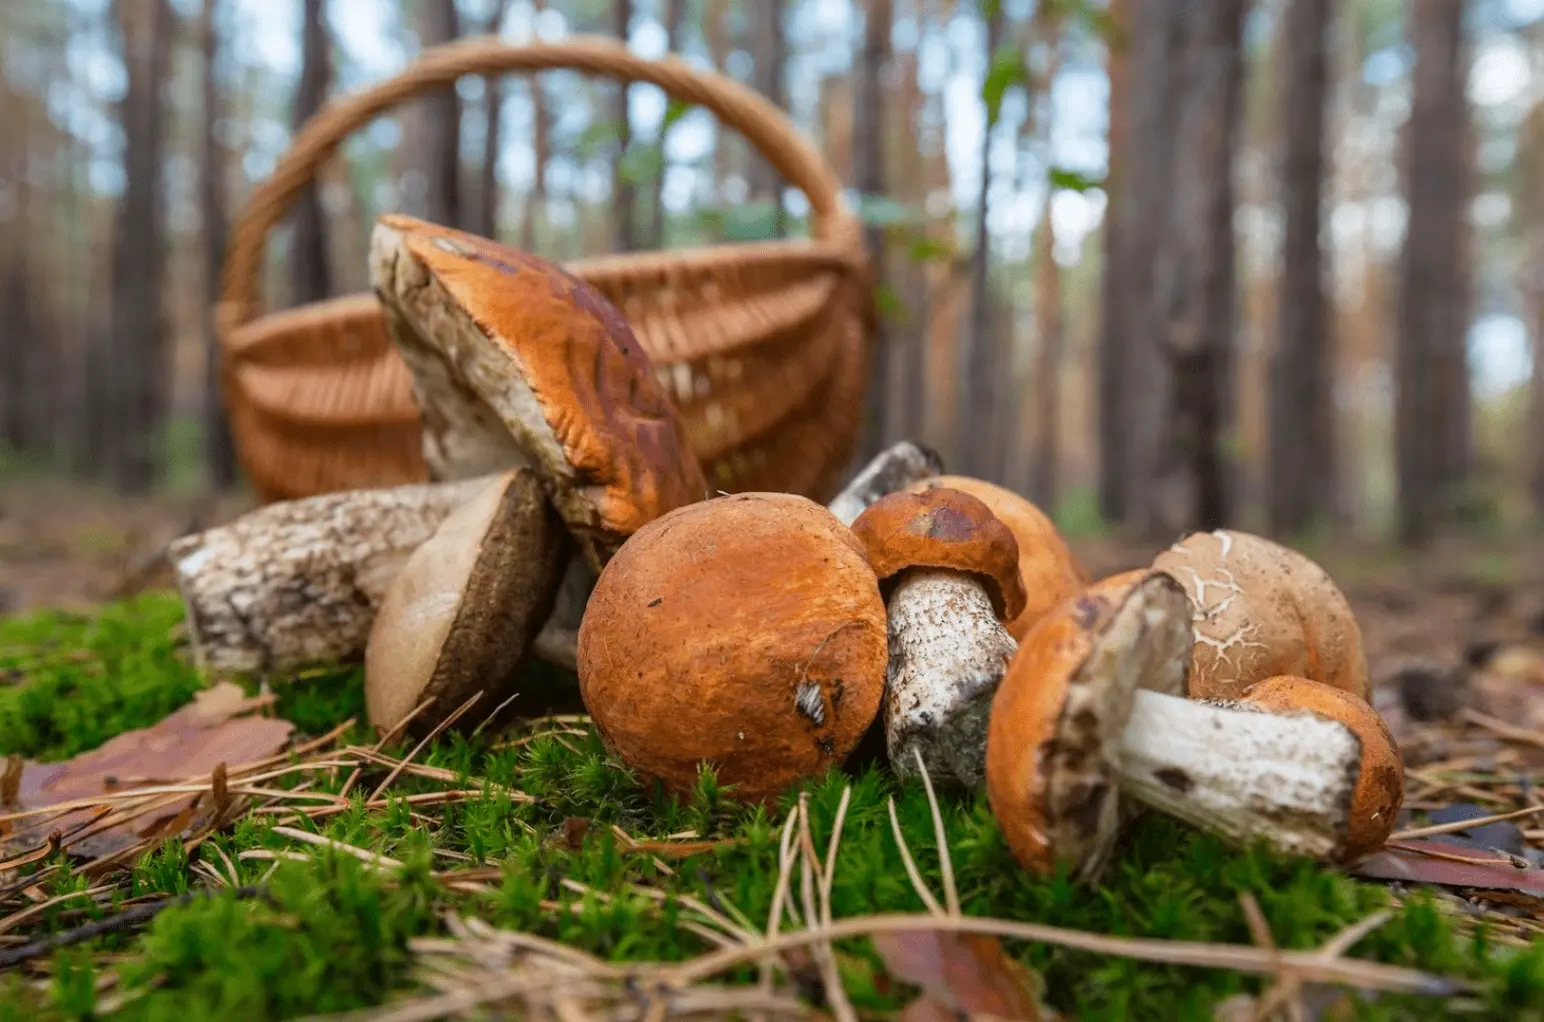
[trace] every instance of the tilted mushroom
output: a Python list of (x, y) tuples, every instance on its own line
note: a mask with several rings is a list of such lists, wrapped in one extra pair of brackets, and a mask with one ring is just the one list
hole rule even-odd
[(1016, 645), (1001, 623), (1018, 616), (1026, 599), (1018, 572), (1019, 554), (1012, 532), (980, 500), (954, 489), (934, 489), (919, 493), (896, 493), (876, 501), (852, 526), (887, 594), (889, 660), (883, 712), (888, 756), (893, 769), (902, 777), (917, 773), (915, 748), (933, 778), (974, 788), (984, 780), (984, 740), (992, 697)]
[(1368, 693), (1368, 671), (1359, 628), (1347, 600), (1323, 569), (1299, 553), (1249, 533), (1224, 530), (1192, 534), (1157, 557), (1152, 566), (1172, 575), (1184, 585), (1194, 605), (1195, 652), (1189, 691), (1194, 698), (1236, 698), (1253, 683), (1278, 675), (1297, 676), (1327, 684), (1365, 699)]
[(1107, 580), (1057, 608), (1034, 628), (1015, 656), (994, 703), (987, 749), (987, 787), (992, 807), (1016, 856), (1029, 868), (1046, 874), (1064, 857), (1086, 878), (1096, 875), (1117, 836), (1117, 792), (1242, 844), (1261, 840), (1280, 852), (1338, 861), (1360, 854), (1386, 837), (1398, 804), (1390, 778), (1403, 790), (1397, 750), (1371, 709), (1352, 696), (1310, 682), (1312, 696), (1278, 681), (1261, 687), (1260, 697), (1234, 701), (1187, 700), (1182, 694), (1193, 647), (1189, 601), (1173, 577), (1157, 571), (1129, 573)]
[(507, 471), (449, 516), (432, 536), (413, 553), (389, 587), (371, 631), (365, 657), (367, 706), (371, 722), (383, 733), (394, 728), (425, 700), (434, 700), (430, 708), (413, 719), (413, 727), (423, 732), (448, 716), (475, 692), (487, 693), (489, 712), (511, 694), (518, 668), (553, 607), (568, 546), (562, 524), (530, 469)]
[(901, 441), (880, 453), (858, 472), (828, 507), (838, 520), (850, 527), (864, 510), (882, 497), (931, 481), (943, 471), (942, 459), (936, 451), (911, 441)]
[(424, 422), (424, 455), (436, 479), (463, 478), (528, 464), (541, 478), (551, 499), (589, 564), (598, 571), (620, 545), (643, 525), (674, 509), (706, 498), (707, 485), (678, 418), (636, 338), (618, 311), (591, 287), (550, 262), (479, 237), (404, 216), (382, 216), (371, 239), (371, 276), (393, 340), (412, 372)]
[(1021, 641), (1039, 618), (1064, 600), (1077, 594), (1089, 583), (1075, 557), (1051, 520), (1031, 501), (1008, 489), (975, 478), (953, 475), (940, 475), (912, 485), (913, 493), (942, 487), (957, 490), (980, 499), (1013, 533), (1019, 548), (1019, 569), (1026, 595), (1024, 609), (1005, 627), (1016, 641)]
[(736, 797), (752, 802), (775, 796), (792, 783), (842, 762), (876, 716), (885, 680), (885, 606), (862, 547), (828, 509), (793, 495), (750, 493), (718, 498), (672, 511), (640, 529), (603, 569), (580, 627), (578, 657), (581, 694), (607, 746), (630, 767), (677, 793), (693, 788), (701, 764), (711, 764)]

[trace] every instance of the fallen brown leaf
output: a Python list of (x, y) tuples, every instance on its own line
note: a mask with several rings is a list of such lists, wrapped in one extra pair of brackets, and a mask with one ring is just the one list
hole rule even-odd
[(980, 1019), (1042, 1020), (1038, 977), (1029, 969), (1007, 955), (995, 937), (934, 931), (917, 931), (875, 934), (873, 941), (893, 978), (921, 987), (924, 993), (901, 1015), (905, 1022), (933, 1022), (965, 1016)]
[[(63, 762), (43, 764), (28, 762), (22, 768), (17, 794), (18, 809), (37, 810), (72, 801), (210, 775), (222, 764), (233, 768), (281, 751), (294, 728), (289, 721), (250, 714), (268, 700), (246, 698), (240, 687), (227, 681), (197, 694), (194, 700), (149, 728), (122, 733), (95, 749)], [(181, 832), (197, 817), (198, 795), (170, 796), (155, 811), (98, 831), (86, 826), (83, 839), (69, 844), (69, 833), (100, 813), (96, 808), (77, 808), (48, 821), (44, 830), (62, 832), (72, 854), (89, 857), (114, 854), (146, 838)], [(34, 829), (26, 843), (36, 845), (39, 835)], [(17, 830), (22, 834), (30, 820), (23, 820)]]

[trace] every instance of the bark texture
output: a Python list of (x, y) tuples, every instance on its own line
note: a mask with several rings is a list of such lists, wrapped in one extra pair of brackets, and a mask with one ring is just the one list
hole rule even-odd
[(202, 71), (203, 120), (201, 141), (200, 202), (203, 235), (206, 308), (204, 322), (206, 358), (202, 413), (206, 471), (211, 485), (217, 489), (228, 489), (236, 483), (237, 467), (234, 444), (225, 412), (221, 384), (221, 350), (215, 322), (215, 308), (219, 299), (227, 231), (227, 205), (225, 184), (226, 154), (218, 136), (223, 109), (217, 72), (219, 67), (219, 0), (203, 0), (199, 25)]
[[(326, 222), (318, 183), (313, 179), (303, 188), (294, 205), (294, 250), (289, 261), (292, 275), (291, 301), (298, 306), (323, 300), (332, 295), (333, 283)], [(305, 0), (302, 33), (302, 69), (292, 108), (292, 128), (298, 131), (325, 103), (331, 77), (330, 37), (326, 23), (325, 0)]]
[(1411, 113), (1405, 128), (1405, 176), (1409, 216), (1402, 260), (1395, 359), (1396, 396), (1395, 403), (1396, 454), (1400, 539), (1408, 545), (1421, 545), (1456, 508), (1470, 457), (1470, 401), (1466, 343), (1469, 290), (1464, 254), (1468, 244), (1469, 169), (1463, 153), (1469, 140), (1469, 113), (1464, 87), (1466, 81), (1462, 34), (1464, 0), (1426, 0), (1411, 7), (1410, 35), (1416, 53)]
[(1277, 301), (1277, 330), (1269, 377), (1269, 461), (1266, 475), (1271, 527), (1278, 535), (1298, 532), (1335, 511), (1334, 383), (1331, 370), (1332, 349), (1325, 293), (1326, 266), (1320, 243), (1325, 176), (1324, 145), (1332, 14), (1332, 0), (1292, 0), (1287, 9), (1282, 66), (1282, 120), (1284, 135), (1279, 184), (1285, 223), (1282, 272)]

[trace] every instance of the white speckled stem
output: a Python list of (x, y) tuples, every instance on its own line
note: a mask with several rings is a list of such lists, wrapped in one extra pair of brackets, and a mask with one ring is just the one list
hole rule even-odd
[(866, 508), (884, 496), (903, 490), (920, 481), (940, 475), (943, 463), (937, 453), (910, 441), (902, 441), (882, 452), (867, 464), (829, 505), (829, 509), (843, 524), (851, 526)]
[(913, 570), (902, 577), (890, 597), (888, 608), (889, 663), (883, 712), (890, 763), (899, 776), (912, 776), (918, 773), (912, 749), (920, 751), (932, 779), (978, 789), (984, 782), (986, 734), (991, 701), (1017, 645), (997, 620), (985, 589), (975, 580), (958, 572)]
[(1345, 838), (1353, 791), (1360, 767), (1361, 743), (1345, 725), (1308, 714), (1284, 715), (1245, 708), (1240, 704), (1206, 703), (1139, 689), (1120, 747), (1122, 793), (1241, 845), (1263, 840), (1279, 852), (1325, 860), (1336, 859)]

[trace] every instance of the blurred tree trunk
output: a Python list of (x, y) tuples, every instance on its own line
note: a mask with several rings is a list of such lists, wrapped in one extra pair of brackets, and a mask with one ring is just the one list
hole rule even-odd
[(28, 411), (29, 397), (29, 352), (37, 340), (33, 312), (33, 298), (29, 282), (32, 263), (32, 192), (30, 178), (32, 119), (27, 97), (7, 93), (0, 97), (10, 111), (5, 138), (4, 167), (12, 200), (8, 223), (9, 242), (2, 254), (0, 289), (0, 361), (0, 453), (25, 453), (30, 446)]
[(206, 470), (210, 484), (221, 490), (233, 487), (237, 477), (236, 455), (222, 399), (221, 376), (221, 355), (215, 311), (220, 296), (226, 234), (225, 155), (218, 135), (222, 109), (217, 74), (219, 54), (218, 12), (220, 0), (203, 0), (199, 24), (200, 45), (202, 53), (202, 156), (200, 172), (201, 219), (203, 232), (206, 314), (204, 321), (206, 356), (202, 417)]
[(1187, 530), (1218, 528), (1229, 519), (1224, 441), (1232, 367), (1231, 354), (1235, 307), (1233, 170), (1241, 94), (1243, 0), (1198, 0), (1182, 5), (1142, 4), (1137, 14), (1131, 166), (1144, 168), (1133, 180), (1121, 230), (1130, 232), (1131, 277), (1123, 281), (1130, 303), (1143, 314), (1133, 326), (1126, 392), (1128, 464), (1132, 521), (1145, 536), (1170, 538)]
[[(961, 456), (962, 471), (985, 478), (995, 474), (992, 469), (998, 462), (994, 431), (996, 402), (994, 398), (1001, 369), (996, 333), (1002, 324), (995, 323), (990, 295), (991, 259), (988, 200), (991, 181), (990, 154), (995, 122), (995, 111), (991, 111), (981, 141), (976, 242), (971, 265), (971, 323), (968, 335), (963, 376), (967, 390), (959, 410), (958, 434), (962, 447)], [(1005, 20), (1002, 0), (981, 0), (987, 22), (987, 61), (990, 74), (1003, 39)]]
[(1110, 0), (1109, 21), (1113, 28), (1107, 43), (1110, 87), (1109, 153), (1106, 186), (1107, 204), (1104, 219), (1104, 266), (1101, 287), (1101, 315), (1097, 346), (1097, 430), (1099, 457), (1099, 494), (1101, 514), (1110, 522), (1126, 519), (1129, 505), (1126, 471), (1127, 432), (1129, 425), (1126, 392), (1127, 367), (1125, 362), (1130, 326), (1128, 305), (1130, 284), (1127, 279), (1133, 257), (1123, 237), (1123, 226), (1128, 220), (1127, 174), (1133, 97), (1130, 90), (1132, 9), (1140, 0)]
[[(729, 57), (734, 50), (733, 30), (730, 21), (730, 0), (705, 0), (702, 20), (704, 35), (717, 70), (727, 74)], [(733, 149), (736, 140), (721, 129), (715, 132), (713, 162), (713, 194), (721, 204), (727, 200), (724, 190), (734, 168)]]
[[(613, 114), (618, 137), (617, 156), (612, 169), (612, 193), (615, 203), (614, 213), (616, 234), (614, 245), (617, 252), (633, 251), (637, 246), (636, 225), (637, 190), (634, 182), (630, 180), (623, 158), (632, 142), (630, 111), (630, 89), (626, 83), (618, 83), (615, 92), (615, 106)], [(614, 0), (614, 34), (622, 45), (628, 45), (633, 11), (633, 0)]]
[[(320, 301), (330, 296), (333, 291), (326, 219), (321, 203), (319, 185), (314, 178), (302, 190), (294, 205), (294, 251), (290, 261), (292, 277), (291, 303), (299, 305)], [(302, 33), (302, 67), (292, 107), (291, 126), (297, 130), (319, 110), (325, 101), (331, 77), (330, 38), (326, 23), (325, 0), (305, 0)]]
[(114, 9), (120, 28), (128, 84), (119, 107), (124, 140), (125, 189), (120, 202), (114, 232), (111, 298), (114, 335), (108, 381), (111, 399), (106, 435), (109, 443), (109, 471), (112, 482), (125, 491), (142, 492), (155, 482), (166, 400), (165, 388), (169, 373), (167, 325), (164, 310), (166, 239), (163, 176), (167, 119), (163, 94), (174, 32), (174, 19), (168, 0), (115, 0)]
[[(1525, 248), (1524, 264), (1519, 268), (1519, 289), (1523, 296), (1525, 320), (1530, 332), (1534, 367), (1544, 366), (1544, 103), (1535, 103), (1518, 130), (1517, 154), (1512, 191), (1514, 216), (1523, 233)], [(1531, 375), (1530, 391), (1528, 456), (1529, 490), (1536, 515), (1544, 515), (1544, 372), (1537, 368)]]
[[(491, 238), (497, 235), (500, 193), (497, 171), (500, 150), (504, 92), (502, 75), (489, 75), (485, 81), (485, 144), (478, 195), (478, 220), (472, 229), (475, 233)], [(488, 36), (498, 36), (507, 12), (508, 0), (494, 0), (485, 31)]]
[[(665, 158), (665, 147), (668, 130), (662, 126), (659, 141), (661, 161), (659, 179), (655, 190), (652, 214), (648, 221), (648, 236), (642, 240), (643, 246), (651, 250), (662, 250), (666, 244), (666, 214), (665, 195), (668, 164)], [(682, 48), (685, 30), (686, 0), (664, 0), (664, 24), (667, 35), (667, 53), (678, 56)]]
[[(534, 165), (534, 175), (532, 189), (527, 201), (526, 213), (522, 224), (521, 247), (529, 253), (537, 249), (537, 220), (545, 216), (547, 192), (547, 165), (549, 157), (548, 124), (540, 75), (532, 74), (528, 79), (532, 105), (532, 150)], [(546, 0), (532, 0), (533, 12), (539, 16), (546, 8)]]
[(1407, 545), (1421, 545), (1455, 508), (1467, 466), (1469, 416), (1466, 338), (1468, 285), (1465, 276), (1467, 169), (1463, 148), (1469, 140), (1462, 49), (1463, 0), (1427, 0), (1412, 6), (1409, 31), (1416, 55), (1410, 116), (1406, 126), (1405, 174), (1409, 215), (1402, 259), (1395, 369), (1396, 385), (1395, 416), (1400, 540)]
[[(788, 57), (784, 25), (784, 0), (756, 0), (751, 5), (754, 17), (751, 45), (754, 63), (755, 87), (762, 95), (779, 108), (786, 110), (785, 83), (785, 69)], [(749, 172), (750, 197), (752, 201), (773, 203), (773, 235), (783, 235), (782, 199), (783, 181), (774, 167), (758, 153), (751, 157)]]
[[(1055, 258), (1056, 235), (1052, 215), (1055, 189), (1048, 183), (1036, 240), (1034, 294), (1037, 353), (1034, 377), (1035, 451), (1030, 497), (1048, 513), (1054, 512), (1058, 496), (1057, 469), (1060, 443), (1061, 390), (1060, 383), (1065, 347), (1065, 328), (1060, 267)], [(1053, 124), (1049, 92), (1059, 70), (1059, 37), (1054, 35), (1047, 42), (1052, 48), (1046, 82), (1044, 137), (1049, 155)]]
[[(418, 103), (417, 121), (425, 189), (424, 198), (424, 217), (434, 223), (455, 227), (464, 226), (460, 181), (461, 102), (453, 85), (436, 91)], [(455, 0), (418, 0), (418, 35), (423, 49), (454, 41), (461, 33)]]
[(1283, 138), (1279, 185), (1285, 220), (1282, 271), (1277, 299), (1277, 332), (1270, 365), (1267, 488), (1271, 528), (1278, 534), (1291, 534), (1335, 513), (1334, 379), (1331, 369), (1332, 347), (1325, 291), (1326, 270), (1320, 242), (1325, 176), (1324, 150), (1330, 40), (1332, 36), (1332, 0), (1290, 0), (1286, 15), (1281, 90)]
[[(887, 195), (884, 161), (886, 112), (884, 81), (889, 66), (892, 23), (892, 0), (868, 0), (864, 14), (864, 40), (859, 62), (853, 121), (853, 183), (862, 195), (880, 197)], [(890, 402), (889, 384), (893, 356), (892, 337), (881, 316), (876, 328), (869, 386), (869, 413), (866, 418), (860, 456), (865, 460), (877, 454), (883, 445), (899, 439), (896, 424), (898, 410)], [(865, 230), (865, 243), (871, 261), (872, 279), (876, 287), (886, 286), (885, 231), (872, 225)]]

